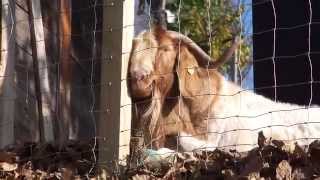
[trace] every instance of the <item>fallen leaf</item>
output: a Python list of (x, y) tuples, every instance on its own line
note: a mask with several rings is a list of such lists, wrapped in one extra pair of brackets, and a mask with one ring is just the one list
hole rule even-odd
[(12, 171), (16, 170), (18, 166), (18, 164), (14, 163), (0, 162), (0, 167), (1, 171), (6, 171), (4, 172)]

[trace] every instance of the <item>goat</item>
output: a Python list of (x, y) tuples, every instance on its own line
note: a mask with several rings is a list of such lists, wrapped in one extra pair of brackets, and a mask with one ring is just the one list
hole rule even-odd
[(179, 33), (162, 29), (158, 27), (150, 31), (141, 33), (134, 39), (129, 64), (128, 74), (130, 95), (136, 106), (136, 119), (144, 129), (147, 141), (151, 142), (153, 138), (159, 138), (154, 145), (155, 149), (165, 145), (165, 135), (179, 134), (179, 144), (186, 152), (201, 148), (210, 149), (221, 148), (230, 149), (235, 148), (240, 152), (249, 150), (256, 146), (258, 137), (258, 132), (262, 131), (266, 137), (289, 141), (294, 140), (301, 144), (307, 144), (310, 138), (320, 138), (320, 123), (317, 125), (317, 120), (320, 116), (320, 111), (315, 106), (309, 107), (277, 102), (273, 101), (253, 92), (244, 90), (235, 84), (226, 80), (216, 69), (229, 59), (240, 42), (236, 39), (231, 46), (216, 62), (191, 40), (187, 37)]

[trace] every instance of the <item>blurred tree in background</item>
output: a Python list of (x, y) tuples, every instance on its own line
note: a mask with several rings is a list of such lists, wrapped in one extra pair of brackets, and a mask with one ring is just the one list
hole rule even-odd
[[(194, 40), (198, 45), (215, 59), (217, 59), (231, 43), (232, 37), (235, 35), (239, 35), (241, 31), (240, 14), (244, 12), (244, 6), (239, 6), (232, 0), (181, 0), (181, 5), (179, 6), (180, 1), (173, 1), (168, 0), (167, 3), (166, 8), (172, 12), (175, 18), (173, 22), (168, 24), (168, 29), (179, 31)], [(243, 41), (236, 54), (237, 57), (227, 63), (222, 68), (222, 72), (233, 79), (238, 79), (233, 77), (240, 68), (241, 73), (246, 67), (250, 59), (251, 51), (251, 43), (249, 42), (242, 36)], [(234, 66), (235, 59), (239, 62), (239, 66)], [(172, 15), (168, 15), (170, 19)]]

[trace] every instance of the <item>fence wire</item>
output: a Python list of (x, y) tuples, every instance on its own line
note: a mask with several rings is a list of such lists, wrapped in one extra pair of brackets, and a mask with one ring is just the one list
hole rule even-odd
[[(32, 58), (31, 43), (45, 42), (47, 54), (47, 64), (38, 67), (38, 72), (47, 71), (50, 79), (50, 94), (46, 94), (46, 89), (40, 89), (40, 93), (49, 97), (42, 103), (48, 107), (57, 122), (64, 119), (71, 121), (64, 126), (69, 134), (67, 140), (83, 141), (82, 140), (90, 141), (89, 148), (71, 156), (77, 157), (82, 153), (91, 153), (91, 159), (87, 162), (90, 164), (84, 176), (89, 179), (95, 173), (97, 168), (108, 166), (111, 162), (98, 161), (97, 154), (111, 147), (101, 147), (98, 142), (102, 139), (107, 140), (114, 137), (104, 137), (97, 133), (97, 117), (103, 113), (108, 113), (107, 108), (97, 106), (101, 86), (110, 86), (109, 82), (102, 82), (99, 77), (99, 68), (103, 61), (110, 61), (109, 57), (101, 57), (101, 51), (109, 51), (101, 49), (101, 42), (102, 34), (122, 30), (129, 27), (138, 27), (146, 23), (126, 25), (119, 27), (111, 27), (105, 29), (101, 26), (103, 19), (101, 11), (106, 7), (112, 7), (112, 4), (103, 4), (101, 0), (88, 0), (85, 8), (67, 8), (63, 10), (51, 9), (47, 16), (38, 17), (33, 19), (34, 22), (38, 20), (43, 21), (44, 39), (38, 39), (34, 42), (30, 42), (30, 38), (28, 14), (28, 8), (20, 1), (10, 1), (2, 6), (2, 19), (6, 19), (2, 25), (2, 33), (9, 33), (8, 43), (14, 43), (16, 55), (13, 59), (1, 59), (1, 64), (5, 61), (15, 61), (14, 70), (10, 72), (0, 72), (0, 85), (4, 84), (11, 90), (16, 92), (15, 96), (3, 94), (0, 88), (0, 107), (6, 105), (6, 102), (13, 101), (17, 112), (13, 119), (1, 119), (0, 128), (5, 129), (10, 128), (12, 124), (16, 124), (13, 130), (16, 139), (11, 143), (15, 144), (39, 141), (39, 130), (36, 124), (38, 120), (36, 107), (37, 97), (34, 77), (35, 70), (32, 66)], [(208, 98), (212, 97), (227, 98), (239, 97), (239, 113), (226, 116), (213, 115), (209, 110), (216, 108), (211, 103), (201, 119), (206, 125), (204, 132), (191, 135), (192, 137), (209, 136), (213, 134), (224, 135), (236, 132), (245, 131), (255, 133), (268, 128), (272, 131), (277, 127), (287, 128), (305, 125), (304, 128), (309, 128), (313, 124), (320, 124), (320, 122), (311, 119), (310, 110), (320, 110), (318, 106), (312, 105), (314, 96), (314, 86), (320, 83), (314, 76), (315, 67), (313, 65), (312, 55), (319, 55), (320, 51), (311, 51), (312, 25), (319, 25), (320, 22), (313, 20), (312, 2), (309, 0), (309, 18), (307, 23), (284, 27), (278, 26), (277, 19), (278, 12), (273, 0), (260, 1), (256, 3), (249, 3), (239, 0), (235, 7), (240, 13), (238, 17), (241, 41), (252, 43), (252, 39), (256, 36), (261, 36), (267, 33), (273, 33), (272, 56), (252, 59), (252, 52), (246, 61), (249, 65), (268, 61), (272, 61), (274, 84), (262, 87), (244, 88), (243, 81), (244, 79), (240, 65), (241, 51), (241, 44), (231, 64), (238, 73), (240, 88), (227, 94), (216, 93), (211, 85), (214, 79), (209, 75), (213, 71), (219, 71), (219, 69), (206, 69), (208, 80), (207, 92), (190, 96), (182, 95), (180, 90), (178, 96), (165, 96), (164, 101), (175, 101), (179, 102), (177, 120), (170, 122), (160, 122), (161, 127), (179, 126), (179, 123), (193, 124), (193, 122), (183, 120), (183, 99), (193, 100), (199, 98)], [(278, 88), (298, 87), (306, 85), (310, 86), (310, 97), (306, 106), (294, 106), (290, 109), (266, 109), (253, 114), (247, 114), (241, 111), (243, 107), (241, 102), (246, 100), (243, 94), (253, 91), (271, 88), (274, 92), (274, 101), (278, 103)], [(276, 62), (307, 57), (310, 73), (310, 79), (306, 81), (283, 84), (278, 83)], [(277, 55), (277, 31), (292, 31), (300, 29), (308, 29), (308, 47), (306, 52), (296, 52), (286, 55)], [(273, 13), (274, 27), (258, 32), (248, 32), (246, 19), (252, 7), (266, 5), (271, 2)], [(241, 119), (255, 119), (266, 116), (270, 118), (271, 125), (252, 128), (231, 129), (212, 131), (209, 121), (232, 120), (231, 123), (240, 122)], [(77, 16), (82, 14), (89, 17), (81, 28), (71, 22), (69, 27), (82, 32), (77, 32), (70, 30), (69, 34), (52, 28), (54, 22), (59, 24), (59, 19), (68, 14), (76, 21)], [(283, 113), (307, 110), (307, 120), (300, 123), (282, 124), (273, 119), (273, 115), (277, 113)], [(68, 152), (55, 152), (40, 156), (31, 152), (35, 145), (31, 144), (19, 149), (23, 151), (30, 150), (32, 155), (19, 160), (19, 162), (35, 161), (54, 157)], [(153, 97), (144, 100), (122, 104), (119, 108), (137, 108), (137, 106), (155, 101), (160, 101), (162, 97)], [(66, 86), (61, 84), (61, 78), (65, 78), (62, 73), (64, 66), (72, 67), (73, 71), (70, 75), (73, 82)], [(252, 144), (238, 144), (200, 147), (194, 150), (232, 147), (236, 149), (242, 146), (258, 146), (257, 142)], [(62, 98), (69, 99), (68, 110), (73, 119), (61, 117), (61, 102)], [(63, 51), (59, 43), (64, 38), (70, 38), (70, 51), (66, 57), (58, 55)], [(182, 34), (181, 25), (181, 13), (184, 4), (183, 0), (179, 0), (177, 14), (173, 17), (177, 18), (178, 32)], [(214, 5), (208, 0), (206, 10), (208, 32), (212, 31), (210, 14)], [(151, 46), (138, 51), (123, 52), (119, 55), (143, 53), (151, 49), (158, 49), (162, 46), (155, 47)], [(180, 146), (180, 139), (187, 136), (181, 135), (179, 131), (176, 137), (175, 152), (184, 151)], [(147, 31), (152, 31), (152, 17), (150, 4), (147, 11), (148, 19), (145, 20), (149, 26)], [(173, 70), (163, 73), (153, 73), (154, 78), (177, 74), (177, 70)], [(291, 141), (306, 140), (310, 142), (320, 137), (311, 137), (288, 139), (279, 139), (283, 141)], [(209, 32), (208, 43), (210, 49), (208, 54), (212, 57), (212, 42), (214, 38)], [(142, 128), (132, 128), (123, 130), (119, 133), (139, 132)], [(1, 55), (12, 51), (9, 46), (5, 47), (1, 46)], [(139, 150), (155, 147), (149, 142), (142, 145)], [(168, 44), (165, 46), (172, 46), (181, 50), (181, 40), (176, 44)], [(123, 77), (120, 82), (124, 84), (132, 79)], [(129, 161), (127, 159), (115, 159), (116, 163)], [(180, 52), (178, 53), (178, 70), (181, 62)], [(46, 80), (47, 76), (39, 76), (40, 81)], [(152, 137), (151, 142), (156, 141), (160, 137)], [(178, 76), (179, 90), (182, 78)], [(187, 67), (196, 71), (200, 67)], [(75, 94), (69, 94), (67, 98), (63, 93), (70, 93), (70, 91)], [(58, 146), (67, 145), (57, 141)], [(121, 144), (120, 146), (130, 146), (130, 144)], [(119, 169), (115, 169), (115, 175)], [(44, 6), (42, 12), (46, 10)], [(22, 29), (14, 29), (18, 27)]]

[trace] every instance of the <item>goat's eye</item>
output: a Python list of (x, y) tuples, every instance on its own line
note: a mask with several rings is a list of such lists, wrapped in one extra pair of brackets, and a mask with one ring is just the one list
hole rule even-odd
[(166, 52), (171, 50), (170, 49), (169, 47), (168, 47), (161, 47), (160, 49)]

